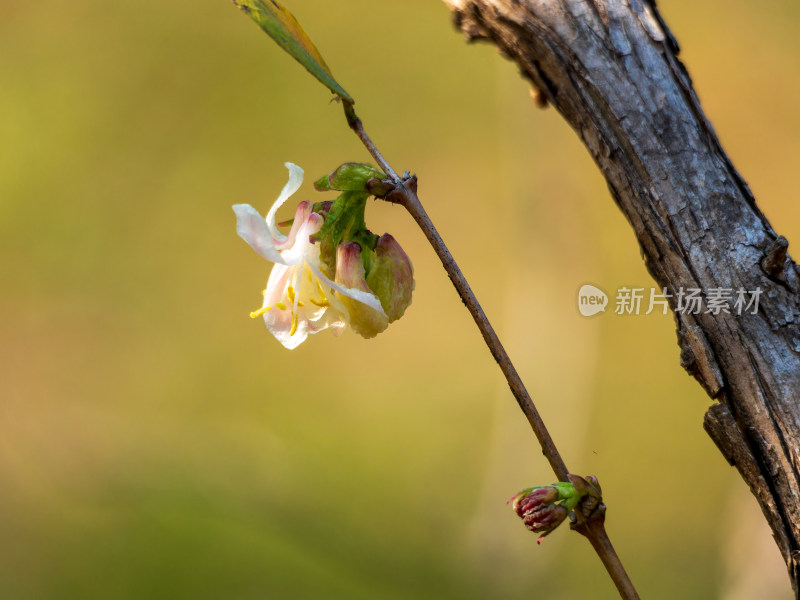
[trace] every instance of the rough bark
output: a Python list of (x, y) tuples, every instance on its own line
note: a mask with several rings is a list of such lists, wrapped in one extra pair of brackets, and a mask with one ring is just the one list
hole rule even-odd
[[(787, 253), (787, 240), (777, 235), (756, 204), (753, 195), (724, 152), (694, 93), (689, 75), (676, 56), (679, 48), (652, 1), (634, 0), (444, 0), (452, 8), (456, 23), (471, 40), (488, 39), (516, 63), (544, 100), (555, 107), (580, 136), (608, 182), (611, 194), (636, 232), (648, 269), (659, 285), (671, 292), (683, 367), (697, 379), (715, 403), (709, 409), (703, 425), (727, 460), (738, 469), (758, 500), (786, 562), (796, 595), (800, 573), (800, 404), (800, 279), (798, 269)], [(677, 292), (695, 288), (703, 290), (762, 290), (757, 314), (708, 311), (708, 303), (699, 314), (677, 310)]]

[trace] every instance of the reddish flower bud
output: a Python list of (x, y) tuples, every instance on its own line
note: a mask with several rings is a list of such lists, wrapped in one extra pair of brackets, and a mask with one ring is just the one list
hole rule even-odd
[(543, 534), (538, 540), (538, 544), (547, 535), (563, 522), (570, 511), (564, 506), (556, 503), (560, 498), (559, 490), (554, 486), (544, 486), (542, 487), (530, 488), (521, 492), (512, 498), (512, 506), (518, 516), (522, 519), (524, 524), (530, 531)]
[(547, 486), (538, 486), (526, 489), (516, 495), (509, 500), (514, 510), (529, 530), (543, 534), (537, 541), (538, 543), (564, 521), (571, 511), (576, 508), (583, 498), (582, 510), (594, 511), (601, 503), (600, 486), (595, 476), (582, 477), (570, 474), (567, 482), (560, 482)]

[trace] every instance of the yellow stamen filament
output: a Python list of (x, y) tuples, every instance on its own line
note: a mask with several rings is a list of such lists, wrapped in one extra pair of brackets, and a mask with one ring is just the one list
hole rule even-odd
[[(287, 292), (287, 296), (290, 304), (294, 305), (295, 303), (295, 294), (294, 290), (292, 286), (289, 286)], [(303, 302), (298, 300), (296, 304), (298, 308), (299, 307), (303, 307), (304, 303)]]
[(294, 335), (297, 329), (298, 323), (298, 319), (297, 315), (293, 310), (292, 312), (292, 316), (290, 333), (290, 337)]
[(319, 307), (326, 307), (330, 305), (324, 292), (321, 285), (319, 280), (316, 280), (316, 286), (320, 296), (322, 300), (316, 300), (313, 298), (309, 298), (310, 302)]
[(273, 306), (266, 306), (256, 311), (251, 312), (250, 315), (251, 318), (256, 318), (262, 315), (267, 312), (273, 308)]

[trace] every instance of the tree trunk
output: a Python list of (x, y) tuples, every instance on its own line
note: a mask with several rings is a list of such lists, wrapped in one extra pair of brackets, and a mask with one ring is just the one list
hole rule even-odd
[[(724, 152), (694, 93), (689, 75), (676, 56), (679, 48), (652, 1), (634, 0), (444, 0), (454, 12), (455, 22), (471, 40), (487, 39), (517, 63), (543, 100), (553, 105), (576, 130), (606, 178), (611, 194), (635, 230), (649, 272), (671, 297), (683, 367), (696, 378), (715, 402), (706, 413), (704, 427), (727, 460), (736, 467), (758, 500), (786, 562), (796, 595), (800, 573), (800, 405), (800, 281), (797, 267), (786, 253), (788, 242), (776, 234), (757, 206), (749, 188)], [(738, 290), (759, 291), (757, 312), (735, 304)], [(679, 292), (702, 289), (703, 307), (696, 311)], [(729, 299), (724, 308), (715, 308), (714, 296)], [(746, 294), (742, 299), (752, 302), (754, 294)]]

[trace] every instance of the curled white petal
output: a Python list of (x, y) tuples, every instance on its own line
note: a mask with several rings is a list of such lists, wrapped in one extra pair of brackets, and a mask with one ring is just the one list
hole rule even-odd
[(237, 217), (237, 233), (245, 241), (261, 256), (267, 260), (282, 264), (286, 264), (275, 244), (272, 236), (263, 217), (249, 204), (235, 204), (233, 209)]
[(316, 265), (309, 264), (311, 269), (317, 277), (321, 279), (324, 283), (337, 292), (362, 303), (377, 311), (384, 317), (388, 318), (379, 300), (374, 294), (355, 289), (345, 287), (327, 278)]
[(285, 165), (289, 171), (289, 179), (275, 203), (273, 205), (266, 217), (266, 224), (273, 239), (278, 243), (286, 241), (287, 237), (278, 230), (275, 220), (277, 211), (286, 201), (291, 196), (299, 189), (303, 181), (304, 172), (302, 168), (288, 161)]

